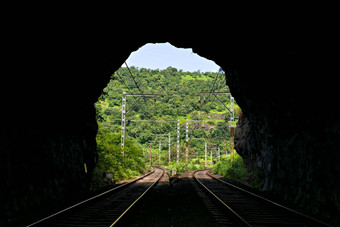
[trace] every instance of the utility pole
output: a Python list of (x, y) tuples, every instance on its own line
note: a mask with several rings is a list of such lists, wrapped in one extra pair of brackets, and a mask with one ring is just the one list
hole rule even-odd
[(152, 166), (152, 152), (151, 147), (152, 149), (152, 143), (156, 143), (159, 141), (155, 140), (153, 141), (149, 141), (150, 145), (150, 152), (149, 156), (150, 160), (150, 169)]
[(126, 92), (123, 92), (122, 103), (122, 117), (121, 134), (121, 151), (123, 159), (124, 162), (124, 151), (125, 135), (125, 130), (126, 118), (125, 120), (126, 114)]
[[(219, 102), (230, 112), (230, 119), (229, 123), (230, 133), (230, 155), (232, 155), (231, 162), (231, 166), (234, 159), (234, 132), (235, 128), (234, 113), (234, 99), (231, 95), (231, 93), (213, 92), (211, 93), (197, 93), (197, 95), (203, 95), (210, 94), (214, 95)], [(224, 94), (229, 94), (230, 96), (230, 110), (217, 96), (217, 95), (221, 95)]]
[(150, 150), (149, 154), (150, 164), (150, 169), (152, 166), (152, 159), (151, 146), (151, 141), (150, 144)]
[(188, 139), (189, 125), (189, 121), (187, 118), (186, 123), (186, 155), (185, 153), (186, 159), (186, 164), (188, 164)]
[(223, 122), (223, 120), (190, 120), (186, 119), (186, 162), (188, 165), (188, 145), (189, 135), (188, 137), (189, 129), (189, 122), (220, 122), (218, 121)]
[(176, 158), (177, 162), (178, 164), (179, 162), (179, 151), (180, 137), (180, 123), (178, 119), (177, 126), (177, 160)]
[[(226, 157), (227, 159), (227, 155), (226, 142), (226, 138), (224, 138), (224, 143), (223, 150), (225, 150)], [(223, 151), (222, 150), (222, 152), (223, 152)]]
[(230, 130), (230, 154), (232, 154), (231, 165), (232, 167), (232, 163), (234, 160), (234, 129), (235, 125), (234, 120), (234, 99), (232, 96), (230, 99), (230, 108), (231, 106), (230, 115), (230, 120), (229, 124)]
[[(171, 134), (169, 133), (167, 134), (154, 134), (157, 136), (161, 136), (159, 137), (164, 136), (168, 136), (169, 140), (169, 162), (170, 164), (171, 156), (171, 149), (170, 145), (171, 139)], [(161, 137), (159, 140), (159, 166), (160, 164), (161, 148)]]
[(150, 145), (149, 160), (150, 158), (150, 169), (152, 166), (152, 153), (151, 146), (153, 142), (156, 142), (154, 141), (149, 141)]
[[(126, 92), (123, 92), (122, 99), (122, 116), (121, 135), (121, 149), (123, 160), (124, 162), (124, 158), (125, 140), (125, 133), (126, 119), (126, 115), (141, 99), (147, 97), (155, 97), (155, 101), (157, 96), (161, 96), (160, 95), (148, 94), (126, 94)], [(127, 111), (126, 108), (127, 96), (130, 96), (139, 97), (132, 105)]]
[(159, 160), (158, 158), (159, 165), (160, 167), (160, 163), (161, 151), (161, 137), (159, 140)]
[(205, 167), (207, 167), (207, 144), (205, 141)]
[[(179, 120), (165, 121), (167, 120), (128, 120), (128, 122), (161, 122), (159, 123), (166, 122), (168, 123), (173, 122), (177, 122), (177, 164), (179, 161), (179, 152), (180, 136), (180, 125)], [(170, 144), (170, 138), (169, 140), (169, 163), (171, 159)], [(170, 132), (169, 135), (170, 137)], [(166, 135), (168, 134), (163, 134)]]
[(169, 132), (169, 165), (171, 161), (171, 149), (170, 144), (171, 140), (170, 142), (171, 138), (170, 136), (171, 136)]
[[(210, 144), (205, 143), (208, 145), (209, 145), (210, 153), (211, 166), (213, 166), (212, 151), (212, 150), (216, 150), (220, 148), (218, 148), (217, 149), (217, 144), (213, 144), (209, 143)], [(215, 145), (216, 147), (210, 147), (210, 145)]]

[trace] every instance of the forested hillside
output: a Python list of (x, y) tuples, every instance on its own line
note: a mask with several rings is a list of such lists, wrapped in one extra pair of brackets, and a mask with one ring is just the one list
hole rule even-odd
[[(189, 161), (194, 159), (198, 163), (204, 156), (204, 143), (209, 142), (211, 148), (220, 147), (221, 153), (229, 150), (229, 140), (230, 134), (228, 125), (229, 113), (223, 105), (212, 95), (199, 96), (195, 93), (210, 92), (230, 92), (225, 83), (225, 75), (221, 73), (184, 72), (171, 67), (164, 70), (155, 70), (131, 67), (130, 69), (123, 67), (113, 74), (110, 81), (95, 106), (97, 111), (97, 119), (99, 130), (97, 137), (98, 149), (100, 158), (99, 169), (113, 171), (113, 163), (121, 161), (120, 137), (121, 132), (122, 106), (122, 96), (123, 92), (130, 94), (158, 94), (158, 98), (150, 97), (141, 98), (138, 102), (139, 97), (127, 96), (126, 145), (125, 149), (127, 166), (131, 167), (131, 171), (140, 171), (146, 167), (149, 163), (149, 153), (151, 143), (153, 163), (158, 164), (159, 137), (155, 134), (171, 134), (171, 160), (176, 161), (177, 143), (177, 123), (156, 122), (157, 120), (172, 121), (180, 120), (180, 160), (185, 160), (185, 127), (186, 119), (193, 120), (211, 120), (216, 122), (189, 123)], [(168, 164), (168, 135), (161, 140), (161, 164)], [(230, 95), (219, 95), (218, 97), (228, 108), (230, 104)], [(144, 167), (132, 168), (135, 163)], [(216, 148), (213, 155), (214, 161), (216, 158)], [(209, 140), (213, 138), (227, 140)], [(133, 154), (139, 154), (137, 159)], [(237, 111), (239, 107), (235, 106)]]

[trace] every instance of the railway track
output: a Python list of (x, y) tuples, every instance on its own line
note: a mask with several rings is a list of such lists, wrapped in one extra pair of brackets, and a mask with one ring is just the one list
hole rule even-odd
[(100, 194), (96, 196), (81, 202), (63, 210), (38, 221), (27, 226), (97, 226), (95, 227), (103, 226), (113, 226), (142, 198), (159, 180), (164, 175), (164, 170), (155, 167), (153, 172), (140, 178)]
[(219, 204), (221, 209), (227, 212), (230, 219), (231, 219), (235, 226), (328, 226), (328, 225), (319, 221), (278, 204), (260, 196), (237, 187), (219, 179), (209, 175), (208, 170), (194, 172), (194, 180)]
[[(226, 210), (222, 209), (214, 202), (204, 190), (204, 188), (199, 186), (195, 181), (191, 180), (192, 185), (197, 194), (202, 200), (202, 201), (206, 207), (217, 223), (219, 227), (230, 226), (236, 226), (233, 224), (234, 222)], [(194, 178), (194, 173), (192, 173), (191, 178)]]

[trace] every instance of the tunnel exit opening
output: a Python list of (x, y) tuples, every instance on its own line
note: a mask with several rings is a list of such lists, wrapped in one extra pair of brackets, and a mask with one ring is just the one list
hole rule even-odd
[(116, 180), (120, 180), (137, 175), (154, 165), (167, 167), (175, 172), (210, 167), (219, 162), (224, 162), (230, 169), (234, 160), (242, 162), (241, 157), (237, 157), (234, 147), (234, 129), (238, 118), (236, 113), (240, 113), (240, 108), (234, 100), (227, 85), (224, 71), (212, 61), (203, 58), (196, 54), (190, 49), (177, 48), (168, 43), (147, 44), (131, 54), (118, 70), (112, 74), (111, 79), (102, 93), (95, 105), (97, 113), (98, 131), (97, 138), (99, 161), (94, 175), (101, 176), (100, 172), (116, 172)]

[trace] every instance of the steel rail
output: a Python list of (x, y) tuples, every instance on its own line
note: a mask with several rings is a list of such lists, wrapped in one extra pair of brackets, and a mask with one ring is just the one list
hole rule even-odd
[(137, 203), (148, 191), (156, 185), (163, 176), (165, 171), (162, 168), (163, 173), (161, 175), (158, 179), (157, 181), (156, 181), (144, 191), (144, 193), (135, 200), (121, 215), (109, 226), (112, 227), (116, 224), (117, 224), (118, 221), (121, 220), (122, 217)]
[(103, 196), (107, 194), (112, 192), (129, 185), (135, 183), (135, 182), (144, 178), (150, 175), (156, 171), (154, 170), (149, 173), (132, 181), (125, 183), (114, 188), (108, 190), (104, 192), (94, 196), (88, 199), (82, 201), (64, 209), (46, 217), (39, 220), (31, 224), (27, 225), (27, 227), (30, 227), (41, 223), (59, 215), (65, 212), (75, 208), (88, 202)]
[(288, 211), (301, 218), (302, 217), (310, 222), (314, 222), (318, 224), (318, 225), (329, 226), (331, 226), (318, 220), (301, 213), (298, 212), (294, 210), (284, 206), (280, 204), (263, 197), (253, 193), (241, 188), (222, 180), (213, 176), (208, 172), (207, 171), (207, 175), (216, 180), (228, 186), (241, 192), (256, 198), (266, 202), (270, 204), (278, 207)]
[(200, 186), (201, 186), (207, 191), (218, 201), (226, 208), (227, 208), (230, 213), (240, 221), (243, 225), (248, 226), (252, 226), (236, 212), (230, 207), (226, 204), (215, 194), (209, 189), (199, 180), (198, 179), (195, 175), (198, 172), (202, 170), (198, 170), (194, 172), (193, 176), (196, 182), (198, 182)]

